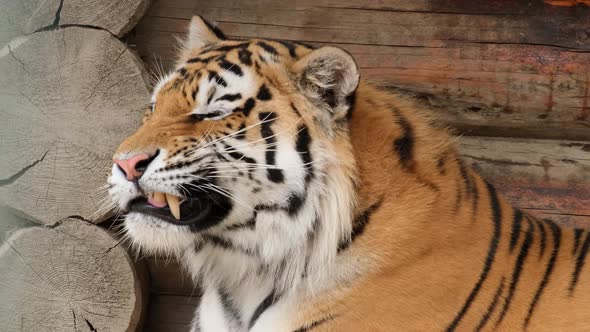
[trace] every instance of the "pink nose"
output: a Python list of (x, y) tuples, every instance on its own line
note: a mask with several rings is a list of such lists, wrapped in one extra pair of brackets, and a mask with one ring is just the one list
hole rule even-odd
[(150, 155), (145, 153), (141, 153), (133, 156), (127, 159), (114, 159), (114, 161), (121, 169), (125, 173), (127, 180), (132, 181), (138, 177), (144, 172), (148, 165), (150, 161)]

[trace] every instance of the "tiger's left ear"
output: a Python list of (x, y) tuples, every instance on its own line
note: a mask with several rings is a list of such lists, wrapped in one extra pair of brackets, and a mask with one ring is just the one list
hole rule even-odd
[(306, 55), (295, 63), (292, 68), (297, 77), (299, 87), (306, 96), (315, 103), (323, 106), (327, 106), (331, 112), (333, 120), (337, 121), (350, 117), (350, 112), (354, 98), (354, 94), (359, 82), (360, 75), (356, 63), (351, 55), (342, 49), (328, 46), (317, 49)]
[(205, 46), (215, 44), (226, 39), (226, 38), (222, 31), (217, 27), (208, 22), (200, 16), (193, 16), (189, 25), (188, 35), (184, 43), (185, 48), (189, 49), (195, 49), (205, 47)]

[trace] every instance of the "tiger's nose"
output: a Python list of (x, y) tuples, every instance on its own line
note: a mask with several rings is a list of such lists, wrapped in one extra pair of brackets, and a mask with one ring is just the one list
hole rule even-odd
[(141, 176), (145, 171), (150, 163), (154, 160), (158, 153), (152, 155), (145, 153), (141, 153), (132, 156), (126, 159), (119, 159), (115, 158), (114, 161), (115, 165), (116, 163), (126, 176), (127, 180), (132, 181)]

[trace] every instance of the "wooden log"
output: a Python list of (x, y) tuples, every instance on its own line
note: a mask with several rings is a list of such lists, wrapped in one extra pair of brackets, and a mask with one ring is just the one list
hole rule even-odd
[(145, 277), (140, 274), (141, 270), (137, 270), (119, 241), (97, 226), (76, 220), (67, 220), (54, 228), (36, 227), (22, 229), (14, 233), (0, 248), (0, 293), (2, 297), (0, 304), (0, 325), (4, 331), (134, 331), (140, 328), (142, 311), (147, 301), (145, 297)]
[(97, 222), (101, 220), (101, 215), (96, 213), (106, 195), (106, 180), (111, 168), (113, 151), (139, 124), (149, 96), (142, 65), (138, 58), (118, 40), (106, 31), (74, 27), (36, 33), (26, 37), (16, 39), (0, 50), (0, 116), (2, 120), (0, 148), (0, 205), (5, 205), (41, 223), (52, 224), (71, 216)]
[(135, 26), (149, 6), (150, 0), (128, 0), (124, 1), (114, 0), (30, 0), (24, 1), (0, 0), (0, 41), (0, 47), (4, 46), (7, 42), (16, 37), (30, 34), (39, 31), (54, 29), (61, 26), (79, 25), (104, 29), (117, 36), (121, 37)]
[(217, 1), (170, 0), (156, 2), (138, 25), (132, 42), (136, 44), (140, 54), (150, 64), (154, 56), (169, 69), (175, 56), (175, 36), (184, 33), (190, 17), (197, 13), (219, 23), (220, 28), (232, 38), (250, 38), (257, 37), (301, 41), (317, 45), (336, 45), (351, 52), (359, 64), (363, 77), (378, 80), (381, 84), (417, 94), (438, 111), (447, 122), (462, 131), (474, 135), (548, 138), (582, 140), (590, 140), (590, 14), (590, 7), (582, 4), (570, 7), (546, 4), (541, 1), (529, 2), (431, 1), (376, 0), (354, 1), (317, 0), (293, 1), (256, 0), (246, 1), (221, 0)]

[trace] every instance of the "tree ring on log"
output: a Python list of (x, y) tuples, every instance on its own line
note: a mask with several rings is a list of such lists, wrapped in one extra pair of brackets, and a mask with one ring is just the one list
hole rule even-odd
[(0, 51), (0, 108), (2, 123), (0, 127), (0, 203), (40, 223), (51, 225), (65, 218), (73, 216), (96, 222), (103, 218), (97, 212), (104, 202), (106, 195), (106, 180), (112, 166), (112, 154), (121, 141), (137, 127), (149, 99), (149, 94), (141, 61), (122, 43), (106, 31), (74, 27), (36, 33), (13, 40)]
[(107, 30), (114, 35), (121, 37), (136, 25), (148, 8), (150, 1), (146, 0), (83, 0), (28, 0), (24, 1), (0, 0), (0, 39), (0, 46), (4, 45), (10, 40), (18, 36), (27, 35), (39, 31), (51, 30), (63, 26), (75, 25), (93, 27)]
[(101, 228), (81, 221), (71, 219), (54, 228), (40, 227), (31, 227), (15, 231), (0, 248), (0, 293), (2, 297), (0, 304), (0, 326), (7, 331), (77, 331), (81, 330), (102, 331), (135, 331), (140, 324), (141, 313), (145, 299), (141, 282), (143, 276), (136, 271), (132, 262), (120, 241), (114, 238)]

